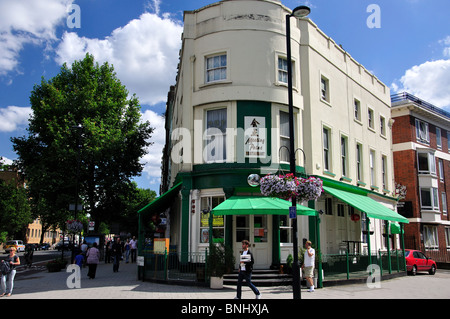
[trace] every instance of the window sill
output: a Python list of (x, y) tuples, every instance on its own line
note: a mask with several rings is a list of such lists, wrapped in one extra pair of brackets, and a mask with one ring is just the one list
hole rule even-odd
[[(280, 82), (279, 83), (278, 81), (273, 84), (278, 87), (288, 88), (288, 83)], [(293, 86), (293, 90), (296, 92), (298, 92), (298, 88), (295, 86)]]
[(320, 101), (325, 104), (329, 106), (329, 107), (333, 107), (332, 106), (330, 102), (326, 100), (321, 97), (320, 96)]
[(219, 80), (221, 81), (216, 81), (205, 83), (199, 86), (199, 89), (207, 88), (213, 86), (217, 85), (232, 84), (232, 81), (228, 80)]
[(323, 171), (324, 175), (330, 175), (328, 176), (334, 177), (337, 175), (329, 171), (324, 171), (324, 173)]

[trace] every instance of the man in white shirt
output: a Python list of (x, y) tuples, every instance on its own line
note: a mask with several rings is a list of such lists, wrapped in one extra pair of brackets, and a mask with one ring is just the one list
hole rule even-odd
[(240, 262), (238, 279), (237, 290), (237, 295), (234, 299), (241, 299), (242, 285), (243, 280), (245, 279), (248, 285), (254, 293), (257, 299), (261, 299), (261, 295), (258, 289), (254, 285), (251, 281), (252, 270), (253, 270), (254, 259), (252, 254), (248, 248), (250, 244), (247, 240), (242, 240), (242, 247), (243, 251), (240, 257)]
[(306, 252), (305, 250), (304, 256), (303, 271), (304, 269), (305, 276), (311, 288), (307, 291), (309, 292), (314, 292), (314, 283), (312, 278), (314, 273), (315, 259), (315, 250), (310, 246), (312, 245), (311, 241), (306, 241), (305, 246)]

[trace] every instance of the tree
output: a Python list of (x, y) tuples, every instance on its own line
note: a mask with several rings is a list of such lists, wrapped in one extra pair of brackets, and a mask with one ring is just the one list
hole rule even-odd
[(0, 242), (4, 242), (7, 237), (19, 236), (16, 238), (25, 238), (25, 232), (28, 224), (32, 222), (33, 220), (26, 190), (22, 187), (16, 187), (15, 183), (7, 183), (0, 179)]
[(149, 122), (142, 122), (139, 101), (135, 95), (129, 96), (125, 87), (116, 76), (113, 67), (106, 63), (100, 66), (89, 53), (83, 60), (75, 61), (70, 68), (65, 63), (58, 74), (50, 80), (42, 79), (40, 84), (34, 86), (30, 98), (32, 113), (27, 130), (27, 136), (12, 139), (14, 149), (19, 156), (17, 164), (27, 178), (33, 209), (41, 218), (46, 228), (57, 225), (62, 227), (69, 216), (68, 205), (75, 203), (77, 193), (79, 194), (78, 203), (83, 203), (85, 213), (89, 212), (97, 227), (102, 221), (107, 223), (121, 214), (117, 202), (118, 194), (125, 194), (130, 190), (131, 178), (142, 173), (143, 165), (139, 160), (146, 154), (152, 130)]

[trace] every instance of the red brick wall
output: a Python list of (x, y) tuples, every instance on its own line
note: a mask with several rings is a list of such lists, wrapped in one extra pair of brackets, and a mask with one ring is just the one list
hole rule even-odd
[(393, 144), (415, 141), (416, 139), (415, 119), (412, 116), (407, 115), (394, 118), (395, 122), (392, 126), (392, 142)]

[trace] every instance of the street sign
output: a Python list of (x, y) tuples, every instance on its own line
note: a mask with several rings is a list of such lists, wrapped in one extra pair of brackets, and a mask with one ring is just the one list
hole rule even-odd
[(90, 231), (94, 230), (95, 225), (95, 221), (89, 221), (89, 226), (88, 224), (89, 228), (88, 230)]
[(296, 218), (297, 216), (296, 210), (296, 206), (293, 206), (289, 207), (289, 218), (292, 219)]

